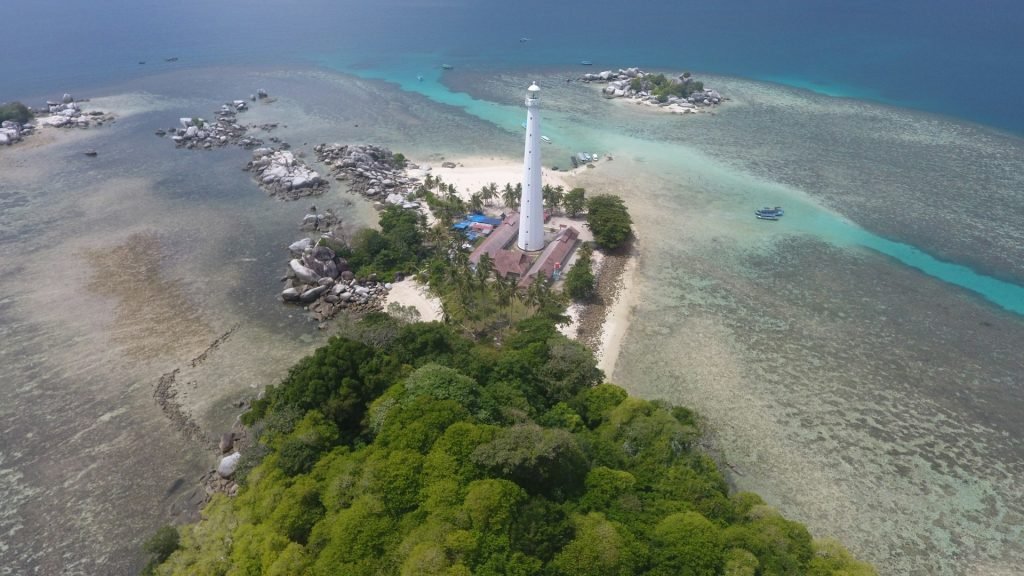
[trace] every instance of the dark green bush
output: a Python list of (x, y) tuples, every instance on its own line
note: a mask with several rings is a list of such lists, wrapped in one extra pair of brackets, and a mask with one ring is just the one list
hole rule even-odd
[(28, 123), (33, 118), (33, 114), (25, 105), (20, 102), (13, 102), (0, 104), (0, 122), (10, 120), (22, 124)]

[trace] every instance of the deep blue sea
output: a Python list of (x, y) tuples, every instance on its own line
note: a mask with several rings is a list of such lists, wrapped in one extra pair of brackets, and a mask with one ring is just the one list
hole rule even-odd
[(409, 0), (356, 1), (188, 0), (169, 2), (106, 0), (86, 3), (61, 0), (40, 0), (18, 4), (17, 22), (6, 22), (0, 60), (0, 101), (49, 95), (58, 90), (82, 91), (173, 67), (221, 64), (345, 62), (350, 68), (397, 69), (449, 63), (460, 67), (507, 69), (573, 65), (582, 60), (592, 60), (595, 70), (630, 66), (680, 68), (784, 83), (832, 95), (870, 99), (963, 118), (1020, 134), (1024, 133), (1024, 115), (1017, 100), (1024, 91), (1024, 4), (1010, 0), (853, 0), (822, 2), (818, 0), (744, 0), (633, 2), (594, 0), (537, 1)]

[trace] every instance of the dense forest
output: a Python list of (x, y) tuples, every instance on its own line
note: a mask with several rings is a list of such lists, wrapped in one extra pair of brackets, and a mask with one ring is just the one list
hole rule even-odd
[(475, 342), (438, 323), (407, 323), (376, 313), (297, 364), (280, 384), (269, 388), (244, 417), (251, 438), (239, 471), (242, 487), (238, 497), (214, 496), (197, 524), (162, 530), (147, 548), (155, 554), (150, 573), (184, 575), (623, 575), (867, 575), (875, 572), (832, 541), (815, 541), (801, 524), (787, 520), (752, 493), (731, 493), (712, 459), (695, 446), (702, 434), (699, 419), (688, 409), (633, 397), (605, 380), (588, 349), (558, 333), (552, 321), (540, 316), (520, 320), (499, 341)]

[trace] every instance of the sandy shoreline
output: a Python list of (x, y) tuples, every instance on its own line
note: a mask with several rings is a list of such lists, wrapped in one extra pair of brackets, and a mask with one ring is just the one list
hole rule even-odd
[(621, 346), (625, 335), (628, 330), (633, 308), (636, 302), (636, 274), (638, 266), (636, 251), (631, 251), (626, 260), (625, 267), (617, 280), (616, 299), (608, 308), (605, 313), (605, 319), (602, 328), (599, 348), (594, 352), (598, 359), (598, 367), (605, 373), (606, 379), (614, 381), (615, 368), (621, 351)]
[[(445, 183), (456, 185), (459, 198), (468, 201), (472, 195), (490, 183), (496, 184), (500, 192), (506, 183), (514, 185), (523, 181), (523, 167), (520, 160), (480, 156), (468, 156), (446, 160), (456, 164), (456, 168), (445, 168), (439, 164), (433, 165), (430, 174), (436, 178), (440, 177)], [(572, 189), (568, 182), (577, 171), (555, 171), (548, 168), (542, 168), (542, 182), (554, 186), (562, 186), (567, 190)], [(500, 204), (500, 197), (495, 202)]]

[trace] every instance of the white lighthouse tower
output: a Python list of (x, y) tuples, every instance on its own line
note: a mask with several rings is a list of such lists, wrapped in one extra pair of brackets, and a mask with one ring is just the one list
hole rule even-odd
[(543, 203), (541, 174), (540, 117), (539, 88), (535, 82), (529, 87), (526, 100), (527, 114), (524, 162), (524, 172), (519, 224), (519, 233), (517, 243), (518, 248), (526, 252), (535, 252), (544, 248)]

